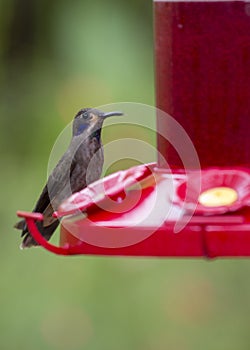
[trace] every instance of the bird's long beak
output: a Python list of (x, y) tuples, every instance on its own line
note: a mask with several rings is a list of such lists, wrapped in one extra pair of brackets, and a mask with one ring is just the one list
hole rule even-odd
[(105, 118), (113, 116), (122, 116), (123, 114), (123, 113), (119, 111), (116, 111), (112, 112), (108, 112), (103, 114), (102, 117)]

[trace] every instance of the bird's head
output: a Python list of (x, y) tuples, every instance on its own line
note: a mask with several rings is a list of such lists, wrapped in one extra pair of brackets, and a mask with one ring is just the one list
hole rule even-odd
[(121, 112), (116, 111), (112, 112), (108, 112), (106, 113), (96, 109), (88, 108), (84, 108), (86, 109), (81, 109), (76, 115), (73, 122), (73, 136), (77, 136), (81, 134), (87, 130), (90, 132), (93, 132), (101, 129), (104, 120), (108, 117), (115, 116), (120, 116), (124, 114)]

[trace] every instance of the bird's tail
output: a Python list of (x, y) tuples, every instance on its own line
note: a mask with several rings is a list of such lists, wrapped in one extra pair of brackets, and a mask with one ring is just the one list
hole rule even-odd
[[(37, 246), (39, 245), (30, 234), (27, 227), (25, 220), (21, 220), (14, 225), (14, 227), (20, 230), (22, 230), (21, 236), (24, 237), (22, 242), (20, 246), (21, 249), (28, 248), (33, 246)], [(56, 229), (59, 224), (59, 220), (55, 220), (52, 224), (46, 227), (44, 227), (42, 222), (37, 222), (36, 225), (38, 229), (46, 240), (49, 240), (53, 233)]]
[(21, 220), (14, 225), (14, 228), (24, 231), (26, 228), (26, 221), (23, 219)]
[(25, 236), (24, 237), (22, 244), (20, 246), (21, 249), (27, 248), (33, 246), (37, 246), (38, 244), (29, 233), (28, 230), (26, 222), (24, 219), (22, 219), (14, 225), (14, 229), (15, 228), (22, 231), (21, 236), (21, 237)]
[(29, 233), (27, 232), (24, 237), (22, 242), (20, 246), (20, 249), (31, 248), (29, 247), (37, 246), (39, 245)]

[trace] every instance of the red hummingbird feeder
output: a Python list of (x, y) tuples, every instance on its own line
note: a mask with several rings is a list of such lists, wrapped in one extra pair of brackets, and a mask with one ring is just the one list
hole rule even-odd
[(68, 255), (80, 254), (132, 256), (187, 257), (250, 257), (250, 54), (250, 4), (245, 1), (154, 1), (155, 31), (156, 96), (157, 107), (173, 117), (186, 131), (193, 143), (199, 158), (201, 169), (194, 168), (190, 159), (190, 168), (184, 167), (178, 153), (169, 140), (162, 136), (166, 130), (171, 134), (171, 127), (164, 118), (157, 113), (158, 145), (159, 157), (157, 163), (141, 165), (109, 175), (68, 198), (53, 215), (62, 218), (60, 232), (60, 246), (56, 246), (46, 241), (39, 232), (35, 222), (44, 218), (41, 213), (18, 212), (19, 216), (25, 218), (30, 232), (36, 241), (47, 250), (57, 254)]

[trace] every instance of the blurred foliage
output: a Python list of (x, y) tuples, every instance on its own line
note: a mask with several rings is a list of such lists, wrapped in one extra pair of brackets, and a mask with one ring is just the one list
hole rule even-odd
[(1, 252), (0, 345), (3, 350), (29, 349), (144, 350), (190, 350), (249, 349), (250, 338), (248, 326), (250, 303), (249, 263), (243, 260), (219, 261), (212, 262), (188, 260), (85, 257), (60, 258), (38, 248), (22, 252), (18, 248), (20, 235), (11, 228), (16, 220), (15, 213), (17, 209), (31, 209), (46, 178), (47, 159), (54, 141), (64, 126), (70, 122), (75, 112), (82, 106), (94, 106), (122, 101), (132, 101), (154, 105), (152, 5), (151, 1), (139, 0), (74, 1), (64, 0), (0, 0), (0, 100), (1, 198)]

